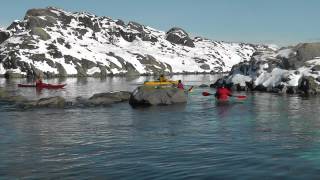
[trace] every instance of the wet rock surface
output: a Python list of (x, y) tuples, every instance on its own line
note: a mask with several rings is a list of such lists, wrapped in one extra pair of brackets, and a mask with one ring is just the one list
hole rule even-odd
[(169, 105), (177, 103), (186, 103), (187, 101), (187, 93), (183, 90), (172, 87), (159, 87), (161, 88), (149, 87), (141, 86), (134, 90), (130, 97), (129, 104), (134, 107), (144, 106), (159, 105)]
[(81, 107), (85, 108), (86, 107), (109, 106), (116, 103), (125, 102), (129, 100), (131, 93), (125, 91), (113, 92), (99, 93), (95, 94), (89, 98), (78, 97), (74, 100), (67, 100), (64, 98), (59, 96), (43, 98), (35, 100), (30, 100), (24, 96), (16, 95), (12, 95), (2, 88), (0, 88), (0, 101), (7, 102), (15, 105), (20, 108), (24, 109), (43, 108), (64, 108)]

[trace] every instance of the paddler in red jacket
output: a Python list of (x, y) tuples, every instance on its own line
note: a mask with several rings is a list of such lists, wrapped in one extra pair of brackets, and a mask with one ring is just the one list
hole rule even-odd
[(223, 101), (227, 101), (229, 98), (229, 96), (232, 96), (231, 91), (227, 88), (225, 87), (225, 83), (223, 83), (217, 90), (215, 94), (215, 97), (219, 100)]
[(38, 77), (36, 81), (36, 87), (38, 87), (42, 85), (43, 83), (41, 77)]

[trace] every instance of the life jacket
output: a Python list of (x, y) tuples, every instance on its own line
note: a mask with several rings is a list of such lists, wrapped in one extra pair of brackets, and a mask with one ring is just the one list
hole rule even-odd
[(36, 86), (39, 86), (43, 84), (42, 80), (38, 79), (37, 81), (36, 79)]
[(159, 81), (162, 82), (166, 82), (167, 80), (165, 77), (161, 76), (160, 75)]
[(182, 89), (184, 89), (184, 85), (182, 83), (178, 83), (177, 88)]
[(219, 87), (216, 93), (216, 95), (217, 99), (222, 100), (228, 100), (230, 95), (231, 95), (231, 93), (229, 89), (222, 87), (220, 89)]

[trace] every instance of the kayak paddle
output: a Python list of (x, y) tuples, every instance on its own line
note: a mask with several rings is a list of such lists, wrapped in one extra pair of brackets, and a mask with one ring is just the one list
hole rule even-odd
[(191, 86), (187, 91), (187, 92), (191, 92), (194, 86)]
[[(247, 97), (243, 95), (238, 96), (232, 95), (230, 96), (235, 97), (239, 99), (244, 99)], [(202, 95), (204, 96), (206, 96), (215, 95), (208, 92), (203, 92)]]

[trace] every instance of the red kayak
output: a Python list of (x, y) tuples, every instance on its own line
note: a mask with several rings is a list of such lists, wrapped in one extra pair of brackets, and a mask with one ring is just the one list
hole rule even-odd
[(41, 88), (52, 89), (56, 89), (63, 88), (63, 87), (67, 85), (65, 84), (46, 84), (44, 83), (40, 85), (35, 86), (37, 85), (20, 84), (18, 84), (18, 87), (30, 87)]

